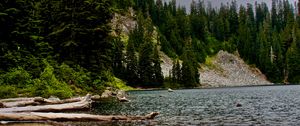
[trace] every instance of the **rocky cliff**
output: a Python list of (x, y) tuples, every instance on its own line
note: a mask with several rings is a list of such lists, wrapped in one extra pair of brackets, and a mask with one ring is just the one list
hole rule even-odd
[(200, 74), (201, 72), (200, 78), (202, 86), (214, 87), (227, 86), (236, 86), (265, 85), (272, 84), (272, 83), (268, 81), (264, 74), (262, 74), (260, 70), (258, 68), (252, 67), (248, 65), (240, 58), (238, 54), (234, 55), (224, 51), (220, 51), (217, 55), (207, 60), (205, 64), (201, 64)]
[[(266, 77), (262, 74), (258, 68), (252, 67), (248, 65), (240, 58), (238, 54), (234, 55), (224, 51), (220, 51), (216, 56), (209, 58), (207, 58), (205, 63), (200, 65), (200, 70), (199, 68), (201, 85), (203, 87), (217, 87), (238, 86), (242, 86), (263, 85), (267, 85), (272, 84), (272, 83), (268, 81)], [(169, 72), (172, 68), (172, 60), (163, 53), (161, 51), (162, 65), (163, 76), (167, 77), (169, 76)]]
[[(266, 78), (260, 71), (260, 70), (254, 67), (251, 67), (244, 62), (239, 56), (238, 54), (231, 54), (224, 51), (220, 51), (216, 56), (212, 57), (206, 59), (206, 63), (200, 65), (200, 70), (199, 68), (201, 85), (203, 87), (217, 87), (232, 86), (265, 85), (272, 84)], [(137, 24), (135, 18), (135, 14), (133, 10), (129, 8), (128, 12), (122, 15), (120, 14), (115, 14), (111, 22), (112, 30), (112, 35), (121, 37), (122, 41), (127, 42), (128, 38), (129, 31), (134, 29)], [(162, 52), (160, 52), (162, 70), (164, 77), (169, 77), (169, 74), (172, 69), (172, 59)], [(156, 31), (154, 36), (157, 35)], [(158, 40), (154, 40), (155, 43)], [(153, 37), (154, 39), (158, 37)]]

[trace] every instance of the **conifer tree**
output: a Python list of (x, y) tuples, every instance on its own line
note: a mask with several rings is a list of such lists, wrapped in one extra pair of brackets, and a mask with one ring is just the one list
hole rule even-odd
[(139, 52), (139, 68), (139, 72), (141, 83), (142, 83), (146, 86), (151, 86), (152, 81), (153, 83), (154, 73), (152, 58), (153, 58), (153, 43), (150, 41), (144, 41), (146, 42), (141, 45), (141, 48)]
[(184, 50), (184, 52), (182, 56), (183, 61), (181, 69), (182, 79), (181, 78), (182, 82), (181, 83), (186, 87), (195, 87), (199, 84), (200, 80), (199, 79), (200, 75), (198, 69), (198, 65), (199, 65), (195, 57), (195, 55), (191, 46), (191, 41), (193, 40), (187, 40), (187, 44)]
[(125, 79), (124, 76), (126, 75), (124, 68), (124, 63), (123, 65), (124, 57), (123, 52), (124, 48), (124, 44), (123, 43), (119, 37), (118, 37), (114, 39), (113, 40), (113, 44), (114, 48), (113, 49), (114, 54), (113, 55), (113, 62), (112, 66), (114, 75), (120, 78)]
[(194, 87), (196, 83), (195, 73), (193, 65), (189, 59), (188, 58), (186, 53), (184, 53), (183, 56), (183, 61), (181, 70), (182, 72), (182, 80), (181, 84), (182, 83), (184, 87)]
[(164, 79), (162, 72), (160, 57), (159, 56), (158, 45), (155, 45), (153, 57), (153, 62), (154, 66), (153, 64), (154, 70), (154, 82), (158, 84), (156, 85), (161, 85), (163, 83)]
[(128, 44), (126, 50), (126, 61), (125, 59), (126, 63), (126, 79), (128, 84), (132, 86), (136, 86), (138, 82), (139, 78), (138, 71), (139, 73), (138, 68), (138, 63), (137, 58), (135, 54), (135, 52), (134, 39), (132, 38), (133, 34), (133, 32), (131, 32), (129, 37)]
[(178, 84), (182, 82), (182, 75), (181, 66), (178, 59), (177, 59), (173, 61), (172, 72), (172, 82)]
[(239, 19), (238, 21), (238, 15), (237, 11), (238, 13), (237, 6), (238, 6), (236, 1), (232, 1), (231, 5), (230, 6), (229, 16), (230, 34), (234, 35), (235, 34), (237, 33), (239, 21), (238, 23)]

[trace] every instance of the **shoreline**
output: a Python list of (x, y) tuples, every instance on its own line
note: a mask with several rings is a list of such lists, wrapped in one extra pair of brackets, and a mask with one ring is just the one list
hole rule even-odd
[[(197, 89), (215, 89), (230, 88), (236, 88), (251, 87), (265, 87), (280, 86), (292, 86), (299, 85), (300, 87), (300, 84), (289, 84), (280, 83), (276, 84), (271, 84), (255, 85), (248, 85), (234, 86), (230, 86), (214, 87), (204, 87), (188, 88), (175, 88), (171, 90), (182, 90)], [(137, 88), (134, 90), (128, 90), (128, 92), (133, 91), (153, 91), (166, 90), (167, 92), (168, 88)]]

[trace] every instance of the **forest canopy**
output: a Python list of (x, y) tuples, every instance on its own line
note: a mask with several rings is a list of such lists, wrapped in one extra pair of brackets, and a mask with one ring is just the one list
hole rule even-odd
[[(62, 97), (68, 97), (89, 92), (97, 92), (107, 86), (117, 86), (124, 83), (134, 87), (161, 87), (166, 83), (179, 87), (198, 87), (200, 82), (198, 69), (200, 63), (204, 63), (206, 58), (216, 54), (220, 50), (231, 52), (237, 51), (246, 62), (259, 68), (272, 82), (279, 83), (289, 82), (294, 83), (300, 83), (300, 23), (299, 12), (296, 7), (287, 0), (273, 0), (271, 9), (264, 3), (249, 4), (239, 7), (235, 1), (229, 4), (223, 4), (218, 8), (213, 8), (202, 1), (191, 2), (190, 14), (184, 7), (178, 7), (175, 0), (166, 3), (161, 0), (39, 0), (32, 1), (27, 0), (1, 0), (0, 5), (0, 97), (5, 97), (23, 95), (40, 95), (45, 96), (56, 95)], [(124, 42), (120, 36), (112, 36), (110, 23), (115, 12), (125, 15), (129, 8), (133, 8), (136, 16), (137, 26), (128, 34), (128, 41)], [(169, 77), (163, 77), (160, 58), (160, 50), (175, 60)]]

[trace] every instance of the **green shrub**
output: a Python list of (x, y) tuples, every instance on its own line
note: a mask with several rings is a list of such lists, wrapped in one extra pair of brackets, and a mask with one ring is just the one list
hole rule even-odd
[(59, 80), (75, 86), (81, 88), (85, 90), (90, 90), (89, 85), (92, 82), (90, 76), (90, 72), (88, 72), (83, 68), (79, 66), (75, 67), (77, 68), (72, 68), (66, 64), (63, 63), (63, 64), (58, 67), (55, 72)]
[(177, 89), (181, 87), (180, 84), (173, 82), (172, 81), (170, 77), (166, 77), (164, 82), (163, 85), (164, 88), (168, 88)]
[(131, 87), (126, 85), (126, 83), (120, 79), (115, 77), (112, 78), (114, 79), (109, 82), (106, 82), (106, 86), (113, 87), (117, 89), (125, 90), (126, 91), (135, 89)]
[(14, 68), (12, 69), (8, 72), (4, 74), (0, 75), (0, 84), (3, 85), (12, 85), (18, 87), (24, 87), (28, 84), (32, 83), (32, 78), (30, 74), (25, 70), (21, 67), (17, 67), (19, 68)]
[(131, 87), (126, 85), (125, 82), (120, 79), (113, 76), (111, 72), (107, 71), (104, 71), (104, 73), (103, 71), (99, 77), (100, 78), (95, 80), (94, 79), (93, 84), (96, 90), (100, 91), (105, 89), (105, 87), (112, 87), (118, 89), (127, 90), (131, 90), (135, 89)]
[(64, 98), (71, 97), (73, 94), (73, 92), (69, 85), (67, 83), (59, 81), (55, 76), (54, 73), (54, 69), (48, 62), (44, 60), (44, 63), (46, 66), (43, 72), (41, 73), (40, 78), (36, 79), (34, 79), (34, 86), (32, 94), (36, 96), (48, 97), (52, 95), (55, 96), (62, 98)]
[(14, 86), (4, 85), (0, 85), (0, 97), (2, 98), (6, 98), (17, 97), (17, 95), (16, 88)]

